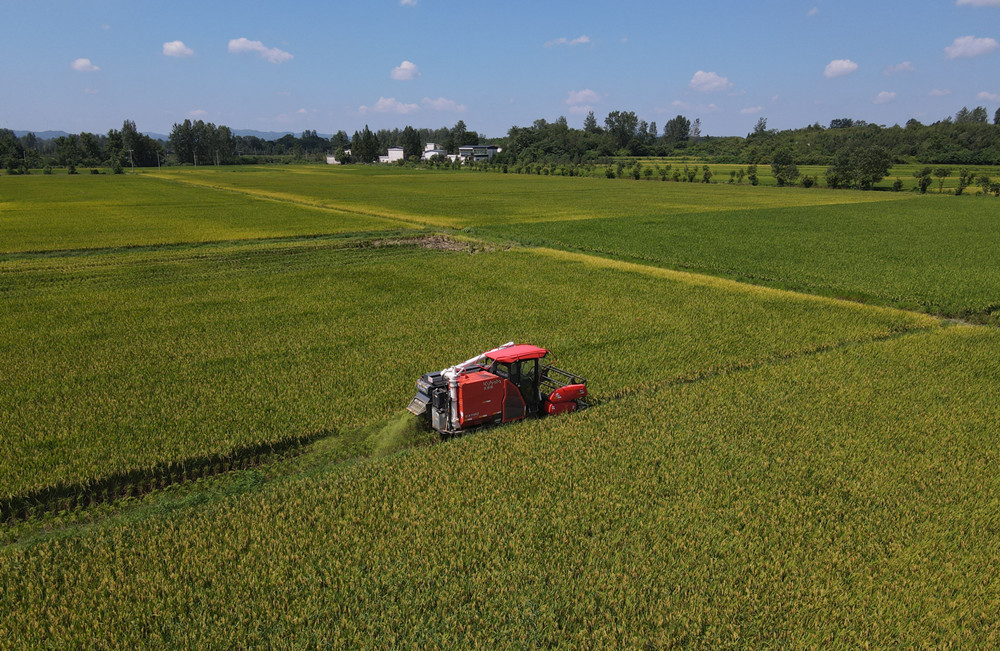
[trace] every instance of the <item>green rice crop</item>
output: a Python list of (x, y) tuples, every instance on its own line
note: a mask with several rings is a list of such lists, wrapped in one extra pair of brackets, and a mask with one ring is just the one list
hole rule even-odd
[(513, 222), (651, 216), (743, 208), (765, 208), (883, 201), (904, 195), (793, 189), (776, 194), (771, 189), (718, 185), (638, 182), (576, 177), (548, 177), (507, 174), (350, 166), (344, 167), (245, 168), (237, 172), (209, 169), (195, 171), (186, 169), (164, 171), (156, 176), (186, 185), (229, 190), (250, 195), (400, 219), (420, 225), (459, 228), (485, 224), (501, 225)]
[[(924, 314), (837, 300), (835, 296), (989, 320), (1000, 284), (990, 248), (998, 233), (991, 199), (366, 168), (178, 169), (123, 177), (10, 177), (0, 194), (0, 500), (105, 485), (109, 478), (137, 476), (314, 440), (304, 455), (96, 507), (0, 525), (0, 647), (616, 647), (620, 646), (995, 647), (1000, 641), (1000, 591), (995, 582), (1000, 504), (997, 329), (945, 324)], [(551, 347), (555, 364), (588, 377), (594, 406), (581, 413), (514, 424), (430, 446), (411, 447), (435, 439), (404, 411), (418, 377), (510, 339)], [(449, 247), (432, 231), (528, 245), (535, 248)]]
[(143, 174), (115, 176), (67, 175), (9, 177), (0, 188), (0, 253), (137, 246), (141, 245), (285, 237), (289, 236), (398, 229), (409, 225), (376, 217), (254, 198), (249, 196), (168, 182)]
[(1000, 239), (1000, 220), (992, 197), (919, 196), (914, 194), (657, 182), (369, 168), (330, 169), (321, 167), (284, 169), (250, 168), (238, 173), (214, 170), (179, 170), (161, 174), (181, 185), (194, 184), (332, 209), (356, 211), (418, 225), (467, 229), (474, 235), (579, 250), (775, 286), (993, 323), (1000, 303), (1000, 270), (994, 263), (993, 243)]
[(780, 287), (939, 314), (995, 322), (1000, 316), (1000, 267), (995, 262), (995, 245), (1000, 239), (1000, 217), (993, 200), (974, 197), (914, 197), (910, 199), (842, 205), (778, 207), (578, 220), (525, 222), (468, 229), (473, 233), (513, 239), (526, 244), (567, 248)]
[(993, 647), (1000, 641), (1000, 589), (995, 581), (1000, 481), (997, 475), (1000, 404), (995, 400), (1000, 332), (981, 328), (953, 327), (835, 350), (633, 395), (566, 417), (530, 422), (289, 482), (257, 492), (136, 522), (112, 523), (83, 532), (0, 549), (1, 636), (28, 646), (390, 646), (495, 647), (502, 646)]

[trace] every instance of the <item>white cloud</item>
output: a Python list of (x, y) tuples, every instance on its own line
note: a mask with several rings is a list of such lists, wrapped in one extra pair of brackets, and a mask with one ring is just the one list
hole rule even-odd
[(390, 74), (392, 79), (400, 81), (408, 81), (420, 76), (422, 76), (417, 66), (412, 61), (405, 60), (398, 66), (393, 68)]
[(808, 11), (810, 12), (807, 12), (807, 16), (811, 17), (816, 15), (820, 12), (818, 7), (813, 7), (813, 8)]
[(400, 5), (403, 6), (416, 6), (417, 4), (417, 0), (400, 0)]
[(301, 108), (297, 110), (296, 113), (300, 115), (306, 115), (308, 114), (308, 110), (304, 108)]
[(1000, 0), (957, 0), (956, 5), (959, 6), (987, 7), (987, 6), (1000, 7)]
[(436, 99), (432, 99), (428, 97), (424, 97), (421, 103), (426, 107), (437, 111), (454, 112), (464, 112), (467, 107), (463, 104), (459, 104), (453, 100), (442, 97)]
[(410, 103), (410, 104), (400, 102), (393, 97), (387, 98), (380, 96), (379, 100), (371, 107), (364, 105), (358, 108), (360, 113), (365, 114), (372, 112), (377, 113), (383, 113), (406, 114), (419, 110), (419, 105)]
[(955, 39), (952, 45), (945, 48), (945, 54), (950, 59), (954, 59), (962, 57), (974, 57), (989, 53), (1000, 45), (995, 39), (987, 37), (981, 38), (977, 38), (973, 36), (963, 36)]
[(81, 72), (95, 72), (100, 70), (99, 66), (94, 65), (89, 58), (77, 58), (70, 64), (72, 69)]
[(883, 69), (883, 75), (890, 75), (903, 72), (910, 72), (914, 71), (914, 67), (910, 61), (904, 61), (898, 64), (888, 66)]
[(231, 39), (228, 44), (228, 52), (235, 53), (256, 52), (263, 58), (271, 63), (278, 64), (292, 59), (293, 55), (277, 48), (268, 48), (260, 41), (252, 41), (242, 37), (237, 39)]
[(576, 105), (592, 103), (596, 103), (600, 101), (601, 97), (599, 93), (589, 89), (585, 89), (577, 91), (569, 91), (568, 96), (565, 102), (568, 105)]
[(982, 100), (993, 102), (1000, 102), (1000, 94), (983, 91), (977, 94), (977, 99)]
[(693, 76), (688, 86), (693, 90), (701, 92), (708, 92), (726, 90), (734, 85), (725, 77), (723, 77), (714, 72), (705, 72), (699, 69)]
[(179, 40), (169, 42), (165, 42), (162, 48), (162, 52), (165, 56), (178, 57), (188, 57), (193, 55), (194, 51), (186, 46), (183, 42)]
[(672, 107), (678, 108), (684, 110), (689, 110), (693, 108), (691, 104), (688, 103), (681, 100), (674, 100), (671, 104)]
[(942, 97), (950, 95), (952, 91), (951, 90), (937, 89), (933, 89), (929, 94), (930, 96), (937, 97)]
[(828, 78), (833, 78), (847, 75), (854, 72), (859, 68), (858, 64), (848, 59), (840, 59), (838, 60), (833, 60), (825, 67), (824, 74)]
[(749, 115), (761, 113), (763, 110), (762, 106), (758, 105), (753, 107), (747, 107), (740, 110), (740, 113), (744, 115)]
[(882, 104), (887, 103), (893, 101), (896, 97), (896, 93), (888, 91), (881, 91), (876, 97), (872, 103), (878, 104)]
[(190, 111), (185, 115), (189, 118), (196, 119), (200, 119), (206, 117), (208, 114), (208, 112), (202, 109), (198, 109)]
[(563, 37), (549, 41), (544, 44), (545, 48), (562, 45), (573, 45), (590, 44), (591, 40), (588, 36), (582, 35), (573, 39), (569, 39)]
[(576, 105), (569, 107), (569, 113), (575, 115), (584, 115), (589, 113), (593, 111), (593, 107), (589, 105)]
[(90, 95), (98, 94), (99, 91), (97, 89), (85, 88), (82, 93)]

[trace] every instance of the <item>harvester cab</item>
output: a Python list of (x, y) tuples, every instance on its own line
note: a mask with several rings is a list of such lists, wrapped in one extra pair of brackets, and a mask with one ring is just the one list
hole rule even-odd
[(407, 409), (417, 417), (426, 417), (430, 427), (445, 435), (453, 435), (483, 426), (511, 422), (534, 416), (540, 416), (571, 412), (588, 406), (584, 400), (587, 396), (586, 379), (541, 362), (550, 351), (533, 345), (510, 342), (442, 371), (424, 374), (417, 382), (417, 392)]

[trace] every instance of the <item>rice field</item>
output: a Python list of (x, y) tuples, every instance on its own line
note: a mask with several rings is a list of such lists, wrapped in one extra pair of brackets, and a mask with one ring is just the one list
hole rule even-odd
[[(1000, 361), (997, 328), (941, 319), (939, 314), (990, 323), (1000, 303), (991, 249), (998, 233), (990, 199), (361, 168), (176, 169), (121, 177), (11, 176), (0, 187), (0, 503), (38, 504), (0, 522), (0, 639), (21, 647), (118, 647), (881, 646), (997, 646), (1000, 594), (996, 586)], [(588, 377), (594, 405), (581, 413), (514, 424), (431, 445), (402, 414), (419, 376), (511, 339), (550, 347), (558, 365)], [(130, 489), (87, 502), (46, 499), (108, 485), (109, 477)], [(207, 459), (222, 462), (221, 474), (194, 481), (188, 470)], [(267, 456), (289, 444), (297, 456)]]
[(953, 327), (829, 352), (687, 384), (664, 387), (592, 408), (578, 416), (526, 423), (315, 476), (266, 486), (262, 490), (134, 522), (112, 522), (83, 533), (0, 550), (0, 589), (6, 608), (0, 632), (27, 644), (89, 645), (113, 632), (115, 643), (166, 646), (549, 646), (995, 646), (1000, 635), (995, 577), (1000, 489), (996, 475), (998, 406), (989, 396), (998, 376), (995, 330)]
[[(707, 279), (690, 280), (675, 272), (609, 263), (551, 251), (468, 252), (431, 250), (404, 239), (378, 248), (336, 238), (248, 245), (218, 245), (16, 260), (0, 267), (0, 287), (7, 309), (0, 317), (0, 366), (5, 390), (0, 397), (5, 449), (0, 466), (0, 495), (8, 497), (154, 468), (178, 460), (228, 454), (243, 447), (352, 431), (401, 409), (418, 376), (508, 340), (543, 341), (566, 363), (596, 376), (591, 390), (599, 397), (813, 350), (935, 325), (930, 318)], [(618, 296), (616, 310), (608, 314), (605, 295)], [(702, 327), (705, 318), (718, 324), (708, 331)], [(659, 342), (652, 348), (642, 345), (651, 336)]]

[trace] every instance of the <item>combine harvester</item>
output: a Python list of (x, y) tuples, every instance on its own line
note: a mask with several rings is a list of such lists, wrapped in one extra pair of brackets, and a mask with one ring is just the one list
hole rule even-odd
[(417, 394), (406, 409), (418, 417), (426, 415), (430, 427), (446, 436), (464, 433), (479, 427), (516, 421), (531, 416), (553, 415), (575, 411), (589, 406), (583, 399), (587, 397), (586, 379), (540, 362), (550, 351), (533, 345), (510, 342), (452, 367), (423, 375), (417, 382)]

